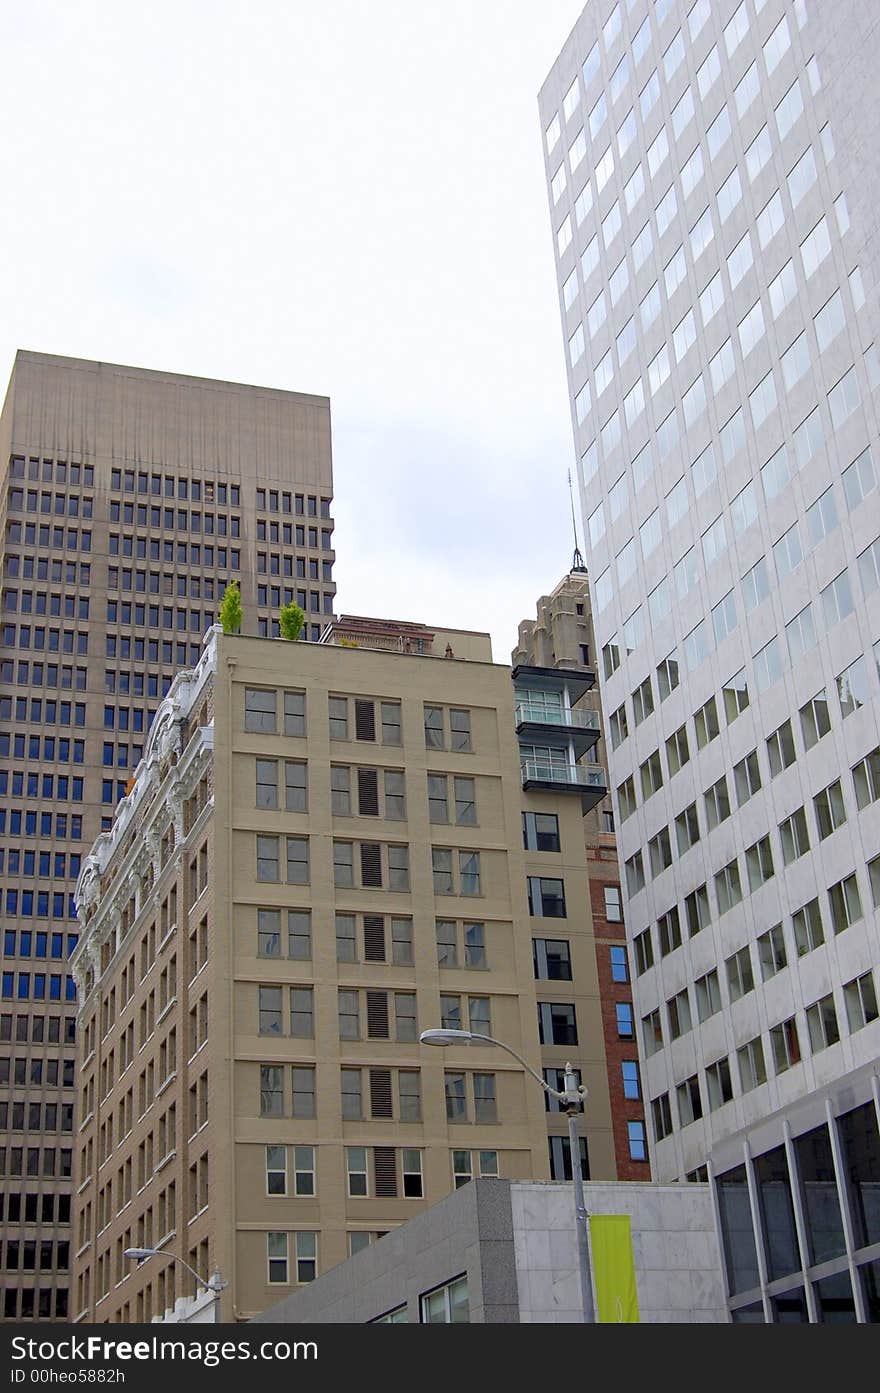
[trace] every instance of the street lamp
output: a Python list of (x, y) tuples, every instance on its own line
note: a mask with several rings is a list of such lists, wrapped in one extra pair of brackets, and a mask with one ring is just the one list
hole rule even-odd
[(564, 1068), (564, 1090), (555, 1090), (509, 1045), (490, 1036), (469, 1031), (452, 1029), (428, 1029), (420, 1033), (420, 1043), (441, 1046), (461, 1044), (483, 1043), (493, 1045), (507, 1051), (535, 1079), (546, 1093), (562, 1104), (568, 1118), (568, 1125), (574, 1196), (583, 1321), (588, 1323), (593, 1321), (593, 1304), (589, 1257), (587, 1222), (577, 1122), (577, 1113), (587, 1095), (587, 1088), (578, 1084), (571, 1063), (567, 1061)]
[(191, 1265), (176, 1254), (168, 1250), (149, 1247), (137, 1247), (124, 1250), (124, 1256), (140, 1263), (153, 1256), (164, 1257), (185, 1267), (198, 1283), (211, 1293), (214, 1299), (214, 1324), (219, 1322), (220, 1293), (230, 1284), (222, 1279), (219, 1267), (215, 1268), (211, 1277), (206, 1282)]

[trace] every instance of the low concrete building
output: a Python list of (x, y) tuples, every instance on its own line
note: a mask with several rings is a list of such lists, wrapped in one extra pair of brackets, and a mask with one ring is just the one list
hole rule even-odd
[[(476, 1179), (262, 1314), (258, 1322), (323, 1323), (568, 1323), (582, 1320), (572, 1188), (568, 1184)], [(709, 1186), (610, 1182), (585, 1185), (586, 1206), (591, 1214), (629, 1214), (641, 1322), (726, 1323), (728, 1319), (720, 1253)]]

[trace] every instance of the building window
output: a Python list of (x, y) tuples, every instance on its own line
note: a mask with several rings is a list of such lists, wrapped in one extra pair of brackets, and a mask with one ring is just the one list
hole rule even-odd
[(560, 842), (558, 818), (556, 814), (524, 812), (522, 816), (524, 849), (538, 851), (559, 852), (561, 848)]
[(648, 1161), (645, 1128), (643, 1121), (635, 1120), (627, 1122), (627, 1129), (630, 1159), (636, 1161)]
[(800, 1049), (795, 1017), (792, 1017), (770, 1028), (770, 1043), (773, 1056), (775, 1074), (780, 1074), (800, 1061)]
[(872, 751), (852, 769), (852, 775), (857, 804), (860, 811), (880, 797), (880, 745)]
[(828, 892), (832, 922), (835, 934), (840, 933), (854, 923), (862, 919), (863, 913), (856, 875), (851, 874), (830, 888)]
[(817, 1053), (840, 1040), (835, 1006), (832, 993), (807, 1007), (806, 1013), (808, 1030), (812, 1052)]
[(494, 1073), (473, 1073), (474, 1108), (474, 1121), (478, 1123), (497, 1122), (497, 1109)]
[(245, 731), (256, 733), (275, 733), (277, 726), (277, 694), (274, 690), (254, 689), (245, 689)]
[(538, 1002), (538, 1011), (539, 1039), (541, 1044), (576, 1045), (578, 1040), (575, 1006), (569, 1003)]
[(754, 984), (749, 946), (747, 943), (742, 949), (726, 959), (726, 965), (729, 993), (731, 1002), (738, 1000), (753, 990)]
[(572, 980), (572, 974), (569, 944), (567, 940), (541, 939), (533, 939), (533, 957), (535, 978), (539, 980)]
[(655, 1140), (659, 1142), (669, 1136), (673, 1131), (671, 1112), (668, 1093), (664, 1093), (651, 1101), (652, 1118)]
[(305, 692), (284, 692), (284, 736), (302, 736), (306, 735), (305, 722)]
[(287, 884), (309, 884), (309, 838), (287, 837)]
[[(551, 1179), (557, 1181), (572, 1180), (572, 1168), (570, 1142), (568, 1136), (550, 1136), (548, 1142), (550, 1161)], [(579, 1146), (582, 1178), (586, 1181), (590, 1179), (590, 1172), (587, 1139), (581, 1135), (579, 1139)]]
[(270, 1284), (288, 1284), (288, 1233), (269, 1232), (267, 1236), (267, 1250), (268, 1280)]
[(618, 1039), (634, 1039), (634, 1024), (632, 1007), (630, 1003), (622, 1002), (615, 1005)]
[(279, 838), (275, 836), (257, 836), (256, 841), (256, 877), (258, 881), (271, 882), (276, 882), (280, 881)]
[(315, 1175), (315, 1156), (314, 1147), (306, 1145), (297, 1145), (293, 1147), (294, 1159), (294, 1195), (303, 1197), (314, 1196), (316, 1192)]
[(292, 1116), (296, 1118), (313, 1118), (315, 1114), (315, 1066), (294, 1066), (292, 1072)]
[(787, 957), (782, 923), (778, 923), (759, 937), (757, 941), (759, 960), (761, 968), (762, 980), (766, 981), (787, 966)]
[(636, 957), (636, 966), (638, 974), (641, 975), (653, 966), (654, 958), (650, 929), (646, 929), (636, 936), (633, 941)]
[(849, 1029), (852, 1033), (878, 1018), (878, 1009), (873, 974), (870, 970), (844, 985), (843, 991)]
[(729, 1061), (726, 1056), (707, 1066), (706, 1071), (706, 1083), (710, 1111), (714, 1111), (732, 1099), (733, 1093)]
[(805, 749), (808, 750), (830, 731), (831, 727), (829, 704), (824, 687), (818, 694), (800, 708), (799, 714)]
[(741, 1088), (743, 1093), (749, 1092), (766, 1081), (766, 1074), (762, 1044), (760, 1035), (736, 1051), (740, 1075)]
[(696, 979), (694, 984), (698, 1019), (701, 1023), (705, 1021), (720, 1010), (722, 1005), (718, 974), (715, 968), (704, 975)]
[(680, 916), (677, 906), (673, 906), (657, 920), (661, 958), (666, 956), (680, 946), (681, 942)]
[(527, 877), (529, 907), (530, 915), (540, 917), (566, 917), (566, 909), (564, 883), (561, 878)]
[(267, 1195), (287, 1195), (287, 1148), (283, 1146), (267, 1146), (265, 1150), (266, 1158), (266, 1175)]
[(629, 981), (629, 973), (626, 949), (623, 945), (616, 945), (609, 948), (612, 981), (624, 983)]
[(624, 1097), (631, 1100), (639, 1100), (641, 1094), (638, 1064), (634, 1061), (622, 1061), (621, 1069)]
[(451, 1122), (463, 1122), (468, 1120), (465, 1082), (465, 1074), (447, 1071), (444, 1076), (446, 1111), (447, 1120)]
[(331, 740), (348, 740), (348, 699), (344, 697), (338, 697), (330, 695), (328, 699), (329, 711), (329, 735)]
[(793, 914), (792, 923), (798, 955), (803, 956), (824, 943), (824, 932), (818, 899), (814, 898)]
[(446, 1284), (420, 1296), (420, 1323), (470, 1323), (467, 1277), (463, 1275)]
[(704, 1116), (698, 1076), (694, 1075), (676, 1086), (676, 1095), (680, 1126), (684, 1127)]

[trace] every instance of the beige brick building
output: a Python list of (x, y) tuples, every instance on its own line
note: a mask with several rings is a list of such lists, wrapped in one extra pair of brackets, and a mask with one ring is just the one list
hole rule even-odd
[(423, 1028), (462, 1025), (506, 1040), (551, 1081), (570, 1057), (589, 1088), (585, 1149), (592, 1178), (613, 1179), (616, 1167), (583, 835), (583, 809), (606, 794), (602, 770), (574, 763), (595, 741), (596, 717), (588, 708), (591, 673), (494, 665), (486, 635), (342, 619), (318, 646), (211, 634), (198, 666), (177, 678), (154, 723), (135, 786), (84, 865), (77, 892), (84, 934), (72, 961), (80, 992), (80, 1125), (77, 1139), (74, 1319), (136, 1321), (160, 1314), (195, 1286), (182, 1268), (159, 1256), (138, 1267), (123, 1256), (127, 1246), (162, 1246), (207, 1276), (217, 1264), (230, 1284), (221, 1298), (223, 1319), (242, 1319), (260, 1311), (475, 1175), (537, 1179), (570, 1175), (566, 1122), (508, 1055), (488, 1045), (430, 1050), (417, 1042)]
[(196, 664), (225, 585), (240, 580), (247, 632), (272, 634), (281, 602), (297, 598), (307, 613), (307, 637), (317, 639), (334, 607), (330, 409), (327, 398), (30, 352), (18, 352), (0, 421), (0, 521), (3, 621), (0, 636), (0, 906), (3, 912), (0, 1072), (0, 1319), (67, 1318), (70, 1312), (72, 1161), (77, 1124), (74, 1102), (75, 1002), (67, 958), (78, 936), (72, 895), (84, 853), (105, 825), (141, 758), (152, 720), (177, 670)]

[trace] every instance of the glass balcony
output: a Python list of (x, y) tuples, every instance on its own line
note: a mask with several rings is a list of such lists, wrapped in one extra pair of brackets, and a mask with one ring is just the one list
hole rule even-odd
[(597, 765), (586, 765), (525, 758), (521, 762), (523, 790), (537, 789), (541, 790), (580, 793), (584, 811), (593, 807), (608, 794), (607, 779), (604, 769)]
[(599, 712), (592, 710), (567, 709), (540, 701), (531, 701), (526, 698), (520, 698), (515, 701), (516, 733), (520, 737), (539, 739), (543, 742), (561, 743), (568, 747), (570, 741), (573, 745), (575, 758), (579, 758), (595, 745), (600, 735)]

